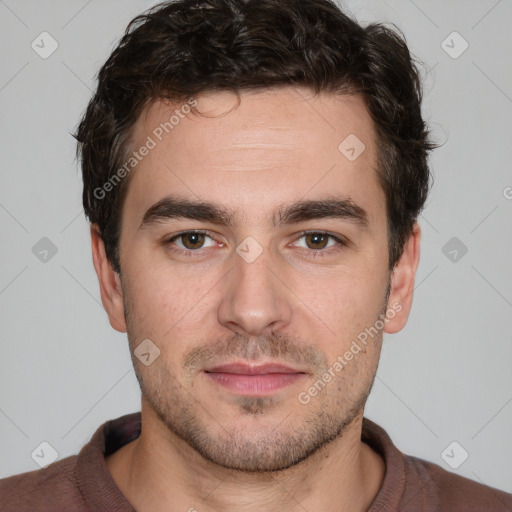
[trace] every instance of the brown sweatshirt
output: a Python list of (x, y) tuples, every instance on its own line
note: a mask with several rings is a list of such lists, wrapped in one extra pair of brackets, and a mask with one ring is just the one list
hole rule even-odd
[[(55, 462), (43, 469), (0, 479), (0, 512), (136, 512), (116, 485), (105, 464), (105, 457), (138, 437), (141, 429), (141, 412), (127, 415), (107, 422), (99, 427), (91, 439), (77, 454)], [(384, 429), (368, 419), (363, 418), (362, 440), (382, 456), (386, 464), (386, 473), (381, 487), (367, 512), (512, 512), (512, 495), (484, 485), (447, 471), (438, 465), (402, 453), (397, 449)]]

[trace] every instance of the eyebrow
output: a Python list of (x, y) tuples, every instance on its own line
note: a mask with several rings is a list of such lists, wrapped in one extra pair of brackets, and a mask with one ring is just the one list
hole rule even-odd
[[(350, 221), (365, 231), (369, 231), (369, 216), (366, 210), (355, 203), (349, 198), (328, 198), (317, 200), (303, 200), (290, 204), (282, 205), (275, 211), (272, 221), (273, 228), (311, 220), (332, 218)], [(200, 201), (166, 196), (145, 211), (139, 230), (168, 220), (180, 218), (201, 221), (206, 221), (220, 226), (235, 227), (235, 213), (221, 205), (204, 201)]]

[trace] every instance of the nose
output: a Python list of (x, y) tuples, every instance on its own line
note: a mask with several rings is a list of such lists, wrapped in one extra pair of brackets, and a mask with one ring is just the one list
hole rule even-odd
[(234, 256), (234, 269), (228, 273), (223, 284), (222, 297), (218, 312), (218, 319), (220, 324), (242, 335), (260, 336), (267, 335), (273, 330), (279, 330), (289, 324), (292, 314), (292, 308), (289, 301), (292, 295), (284, 282), (285, 277), (282, 272), (274, 270), (268, 251), (264, 251), (255, 261), (248, 263), (236, 254)]

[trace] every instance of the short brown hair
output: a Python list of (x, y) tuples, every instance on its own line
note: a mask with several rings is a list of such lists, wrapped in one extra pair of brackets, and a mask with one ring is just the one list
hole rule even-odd
[(356, 93), (363, 96), (378, 135), (378, 180), (385, 194), (388, 220), (389, 268), (394, 268), (428, 195), (431, 176), (427, 161), (428, 152), (436, 146), (428, 140), (429, 133), (421, 114), (422, 89), (417, 66), (409, 51), (403, 35), (380, 24), (372, 24), (364, 28), (346, 15), (331, 0), (176, 0), (159, 4), (132, 20), (120, 42), (99, 72), (97, 90), (90, 102), (74, 136), (78, 140), (77, 155), (81, 160), (84, 187), (83, 202), (85, 213), (90, 222), (98, 225), (108, 259), (116, 271), (120, 272), (119, 245), (121, 211), (130, 176), (109, 189), (107, 200), (95, 193), (113, 178), (126, 161), (132, 130), (143, 109), (158, 99), (181, 101), (202, 93), (221, 91), (239, 92), (283, 86), (304, 86), (315, 92)]

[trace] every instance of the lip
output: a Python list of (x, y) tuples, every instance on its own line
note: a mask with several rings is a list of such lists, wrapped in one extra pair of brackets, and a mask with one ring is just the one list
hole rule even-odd
[(226, 373), (242, 375), (252, 375), (275, 374), (293, 374), (306, 373), (304, 372), (281, 364), (269, 363), (258, 365), (250, 365), (242, 363), (231, 363), (213, 367), (204, 371), (208, 373)]
[(203, 371), (210, 381), (226, 389), (235, 394), (246, 396), (267, 396), (295, 383), (306, 376), (306, 372), (301, 371), (282, 364), (269, 363), (257, 365), (251, 365), (240, 363), (233, 363), (216, 366)]

